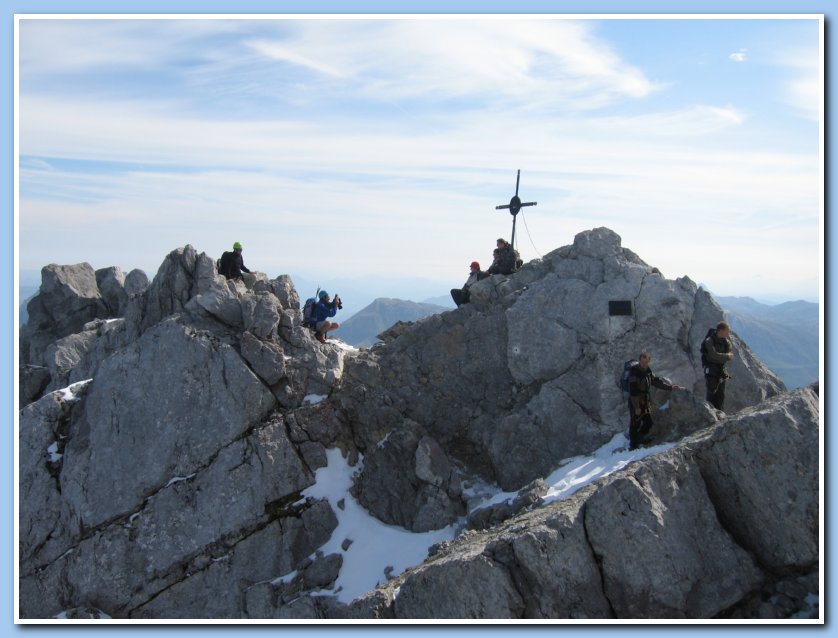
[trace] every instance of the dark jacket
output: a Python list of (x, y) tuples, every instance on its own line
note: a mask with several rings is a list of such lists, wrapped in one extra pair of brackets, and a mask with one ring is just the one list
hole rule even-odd
[(638, 363), (629, 370), (629, 398), (633, 410), (641, 409), (641, 413), (649, 414), (651, 410), (650, 392), (652, 387), (656, 387), (665, 390), (672, 390), (672, 385), (664, 379), (657, 377), (652, 371), (650, 367), (644, 371)]
[(489, 268), (487, 272), (490, 274), (498, 274), (507, 275), (511, 274), (517, 270), (517, 264), (518, 256), (510, 244), (506, 244), (500, 251), (499, 258)]
[(732, 352), (732, 347), (728, 338), (718, 338), (716, 329), (712, 329), (708, 334), (702, 345), (702, 364), (704, 368), (705, 376), (718, 377), (722, 378), (727, 376), (725, 366), (729, 361), (728, 353)]
[(228, 278), (240, 278), (243, 272), (250, 273), (250, 269), (246, 268), (243, 262), (242, 252), (232, 251), (232, 254)]

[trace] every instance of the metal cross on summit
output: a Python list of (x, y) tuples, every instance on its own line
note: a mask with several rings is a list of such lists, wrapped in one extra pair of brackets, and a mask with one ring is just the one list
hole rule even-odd
[(537, 205), (537, 202), (522, 203), (518, 194), (520, 178), (520, 168), (517, 172), (515, 195), (511, 199), (508, 205), (502, 205), (496, 206), (496, 210), (509, 209), (510, 213), (513, 217), (513, 223), (511, 244), (514, 248), (516, 218), (518, 213), (522, 207), (529, 206), (533, 206)]

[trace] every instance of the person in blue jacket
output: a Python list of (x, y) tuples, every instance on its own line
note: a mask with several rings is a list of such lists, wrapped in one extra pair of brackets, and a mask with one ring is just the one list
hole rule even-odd
[(311, 319), (315, 329), (315, 337), (322, 343), (326, 343), (326, 332), (337, 330), (341, 324), (330, 321), (328, 319), (335, 316), (338, 309), (342, 309), (342, 303), (339, 296), (336, 294), (334, 300), (331, 300), (327, 291), (323, 290), (319, 292), (318, 301), (313, 310)]

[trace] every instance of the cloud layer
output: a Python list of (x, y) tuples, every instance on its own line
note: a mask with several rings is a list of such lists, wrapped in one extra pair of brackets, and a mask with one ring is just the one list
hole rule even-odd
[[(816, 126), (806, 124), (822, 95), (811, 47), (787, 47), (799, 53), (775, 62), (776, 75), (760, 78), (759, 96), (774, 92), (774, 101), (745, 101), (720, 79), (698, 91), (684, 79), (694, 70), (667, 76), (665, 66), (649, 66), (644, 50), (656, 44), (633, 39), (629, 20), (620, 39), (596, 21), (469, 18), (394, 20), (23, 20), (20, 24), (20, 267), (37, 268), (46, 263), (102, 259), (93, 266), (117, 265), (154, 270), (167, 251), (187, 243), (218, 254), (235, 238), (247, 242), (249, 265), (273, 274), (304, 270), (349, 274), (386, 271), (457, 281), (471, 259), (487, 260), (495, 237), (509, 233), (510, 216), (493, 210), (512, 196), (516, 169), (522, 168), (522, 195), (540, 204), (525, 211), (529, 235), (519, 234), (521, 251), (527, 259), (569, 242), (580, 230), (606, 224), (622, 235), (625, 244), (674, 277), (685, 273), (720, 289), (735, 279), (742, 286), (756, 286), (761, 278), (815, 287), (821, 189)], [(726, 259), (707, 259), (719, 249)], [(768, 253), (792, 258), (762, 259)]]

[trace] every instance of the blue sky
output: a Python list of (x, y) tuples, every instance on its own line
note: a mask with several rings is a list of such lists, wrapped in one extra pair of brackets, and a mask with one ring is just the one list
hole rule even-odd
[(216, 257), (235, 240), (245, 244), (245, 263), (272, 276), (287, 272), (324, 283), (338, 276), (361, 282), (372, 273), (392, 275), (394, 283), (418, 276), (438, 282), (440, 295), (463, 282), (472, 259), (488, 265), (496, 237), (510, 235), (512, 216), (494, 208), (509, 201), (521, 168), (521, 197), (539, 204), (518, 217), (517, 246), (525, 261), (572, 242), (575, 233), (598, 226), (613, 228), (627, 246), (671, 278), (687, 275), (719, 295), (749, 295), (763, 300), (818, 299), (821, 198), (819, 132), (821, 93), (819, 25), (816, 19), (563, 19), (473, 15), (462, 18), (193, 20), (22, 18), (19, 23), (20, 269), (27, 273), (51, 262), (142, 268), (152, 277), (166, 253), (188, 243)]
[[(133, 32), (79, 35), (67, 42), (51, 36), (21, 62), (21, 107), (31, 98), (21, 119), (19, 234), (9, 220), (6, 237), (16, 268), (37, 269), (49, 262), (140, 267), (152, 275), (167, 252), (186, 243), (218, 255), (234, 238), (246, 243), (245, 262), (272, 275), (294, 271), (319, 280), (374, 271), (428, 275), (447, 288), (462, 283), (469, 260), (487, 261), (496, 236), (509, 235), (511, 217), (493, 209), (511, 197), (516, 169), (522, 169), (521, 196), (540, 203), (524, 212), (532, 243), (518, 218), (519, 250), (527, 260), (566, 244), (581, 230), (606, 224), (622, 235), (624, 244), (671, 277), (686, 274), (720, 294), (747, 294), (768, 299), (815, 298), (824, 267), (820, 257), (817, 103), (815, 99), (817, 30), (801, 22), (665, 21), (582, 21), (591, 58), (559, 64), (558, 53), (505, 33), (487, 42), (503, 44), (509, 57), (482, 56), (473, 37), (465, 70), (457, 50), (424, 65), (415, 39), (394, 40), (391, 49), (363, 42), (354, 55), (340, 52), (356, 40), (320, 41), (299, 29), (283, 36), (262, 30), (221, 33), (177, 34), (156, 24), (146, 37)], [(828, 13), (825, 2), (728, 1), (683, 2), (602, 0), (549, 2), (521, 0), (516, 11), (715, 11)], [(384, 2), (151, 1), (124, 1), (120, 11), (392, 11)], [(105, 1), (11, 0), (3, 3), (10, 38), (14, 13), (108, 12), (115, 6)], [(475, 11), (467, 2), (408, 2), (398, 4), (398, 11)], [(562, 632), (586, 636), (649, 630), (641, 627), (562, 628)], [(283, 49), (247, 46), (258, 40), (290, 43), (303, 58), (282, 60)], [(136, 634), (204, 633), (209, 628), (134, 627)], [(399, 633), (451, 635), (466, 628), (398, 628)], [(12, 489), (3, 500), (10, 524), (2, 532), (3, 545), (12, 546)], [(763, 628), (705, 626), (694, 630), (716, 636)], [(286, 631), (310, 636), (368, 630), (343, 627)], [(10, 627), (14, 612), (10, 577), (4, 590), (4, 619)], [(17, 322), (10, 281), (5, 329), (11, 335)], [(6, 86), (12, 87), (12, 46), (5, 50)], [(508, 3), (485, 0), (479, 10), (506, 12)], [(26, 627), (27, 634), (52, 635), (66, 627)], [(474, 631), (512, 634), (515, 627), (473, 627)], [(4, 379), (10, 406), (14, 373), (10, 366)], [(11, 127), (7, 127), (5, 162), (13, 158)], [(6, 170), (10, 212), (13, 188), (11, 163)], [(12, 552), (5, 552), (5, 573), (12, 573)], [(238, 629), (216, 626), (216, 634), (235, 635)], [(806, 628), (777, 627), (785, 636)], [(10, 439), (6, 467), (15, 466)], [(13, 97), (9, 95), (6, 116), (11, 122)], [(11, 340), (4, 351), (13, 360)]]

